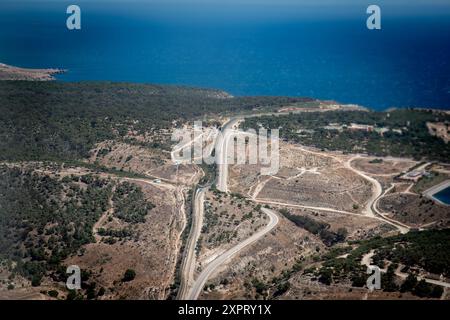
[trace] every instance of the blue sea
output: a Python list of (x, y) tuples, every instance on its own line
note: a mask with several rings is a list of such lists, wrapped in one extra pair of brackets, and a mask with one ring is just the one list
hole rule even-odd
[[(288, 5), (260, 4), (255, 0), (241, 6), (237, 4), (207, 5), (208, 1), (185, 3), (169, 2), (121, 1), (16, 1), (2, 0), (0, 4), (0, 62), (17, 66), (39, 68), (54, 67), (68, 69), (67, 73), (57, 77), (62, 81), (99, 80), (186, 85), (219, 88), (235, 95), (274, 95), (305, 96), (361, 105), (376, 109), (392, 107), (428, 107), (450, 109), (450, 5), (403, 7), (389, 5), (395, 0), (382, 2), (382, 30), (367, 30), (366, 23), (368, 1), (361, 1), (342, 7)], [(73, 2), (80, 5), (82, 12), (82, 30), (69, 32), (66, 27), (66, 7)]]

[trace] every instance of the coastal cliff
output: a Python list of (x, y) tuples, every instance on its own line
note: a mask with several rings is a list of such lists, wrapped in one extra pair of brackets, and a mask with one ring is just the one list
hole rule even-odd
[(37, 81), (48, 81), (55, 80), (54, 75), (59, 74), (65, 72), (65, 70), (59, 69), (35, 69), (23, 68), (11, 66), (1, 63), (0, 64), (0, 80), (14, 80)]

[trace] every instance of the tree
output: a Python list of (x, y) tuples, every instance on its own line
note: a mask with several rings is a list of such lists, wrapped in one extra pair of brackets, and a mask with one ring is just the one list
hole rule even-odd
[(255, 289), (258, 294), (262, 294), (268, 289), (267, 285), (258, 279), (256, 278), (255, 277), (252, 281), (252, 283)]
[(78, 294), (76, 290), (70, 290), (66, 298), (66, 300), (80, 300), (81, 298), (79, 294)]
[(49, 290), (48, 293), (49, 296), (55, 298), (57, 298), (59, 294), (59, 292), (55, 290)]
[(367, 276), (366, 274), (358, 273), (356, 274), (354, 274), (351, 279), (352, 281), (352, 286), (355, 287), (364, 287), (366, 284)]
[(427, 281), (423, 280), (420, 280), (422, 281), (419, 281), (415, 288), (413, 293), (418, 296), (421, 297), (428, 297), (431, 295), (432, 289), (431, 285), (425, 282)]
[(400, 291), (403, 292), (412, 292), (416, 286), (418, 281), (415, 275), (411, 274), (409, 274), (401, 286)]
[(390, 265), (386, 273), (381, 279), (381, 285), (384, 291), (389, 292), (394, 292), (398, 290), (399, 289), (396, 283), (395, 282), (395, 273), (393, 265)]
[(136, 276), (136, 272), (132, 269), (127, 269), (122, 279), (122, 282), (128, 282), (134, 280), (135, 276)]
[(41, 283), (42, 277), (43, 276), (35, 274), (37, 275), (33, 275), (31, 282), (32, 286), (35, 287), (39, 286)]
[(439, 286), (435, 285), (434, 287), (433, 285), (433, 289), (430, 296), (433, 298), (440, 298), (442, 296), (443, 292), (443, 288)]
[(277, 285), (276, 290), (273, 295), (275, 296), (273, 297), (279, 296), (283, 294), (289, 290), (290, 288), (290, 283), (287, 281), (283, 282), (282, 282)]
[(339, 242), (344, 241), (346, 238), (348, 234), (348, 232), (346, 228), (339, 228), (337, 231), (336, 241)]
[(104, 295), (106, 290), (105, 289), (104, 287), (101, 287), (99, 290), (97, 295), (99, 296), (103, 296)]
[(318, 280), (320, 282), (327, 285), (330, 285), (332, 281), (332, 271), (328, 268), (321, 268), (320, 273)]

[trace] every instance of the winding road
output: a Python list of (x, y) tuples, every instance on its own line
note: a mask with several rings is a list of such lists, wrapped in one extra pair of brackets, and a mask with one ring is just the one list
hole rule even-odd
[(205, 188), (201, 188), (196, 190), (192, 215), (191, 229), (184, 253), (185, 253), (181, 268), (182, 279), (178, 296), (179, 299), (186, 299), (192, 290), (194, 280), (194, 276), (196, 261), (196, 248), (197, 242), (200, 236), (203, 223), (204, 200), (204, 196), (207, 189)]
[(395, 227), (403, 234), (407, 233), (410, 229), (407, 225), (385, 216), (377, 209), (377, 204), (381, 197), (386, 194), (389, 189), (383, 193), (383, 189), (379, 181), (370, 176), (363, 172), (353, 167), (352, 167), (351, 163), (356, 159), (361, 158), (361, 156), (357, 155), (345, 162), (344, 166), (348, 169), (352, 171), (368, 181), (372, 184), (374, 190), (371, 197), (368, 201), (366, 206), (363, 212), (366, 216), (379, 219)]
[[(278, 224), (279, 220), (277, 215), (274, 211), (267, 208), (262, 208), (263, 212), (269, 216), (269, 223), (262, 229), (243, 241), (237, 244), (217, 257), (204, 268), (194, 281), (194, 277), (196, 261), (195, 250), (201, 231), (203, 219), (204, 194), (206, 189), (198, 189), (195, 195), (194, 204), (193, 221), (182, 265), (182, 282), (178, 298), (185, 299), (194, 300), (198, 298), (209, 278), (225, 263), (240, 251), (253, 243), (257, 241), (273, 229)], [(218, 176), (216, 185), (218, 190), (224, 192), (228, 192), (228, 168), (227, 159), (229, 142), (231, 137), (233, 137), (234, 128), (243, 118), (232, 118), (223, 126), (222, 133), (217, 136), (215, 143), (215, 153), (219, 160), (217, 164)], [(351, 166), (352, 161), (361, 156), (357, 155), (347, 160), (344, 164), (344, 166), (370, 182), (373, 186), (373, 192), (363, 212), (366, 217), (381, 220), (396, 227), (401, 233), (405, 233), (409, 231), (409, 227), (386, 217), (376, 209), (377, 202), (384, 194), (381, 185), (377, 180), (361, 171)], [(355, 213), (337, 210), (333, 208), (312, 207), (307, 208), (325, 211), (353, 215), (359, 215)], [(285, 203), (281, 203), (268, 200), (266, 201), (249, 198), (248, 200), (261, 203), (289, 206), (297, 206)], [(306, 208), (306, 206), (298, 206)]]
[(373, 211), (372, 210), (372, 206), (373, 204), (376, 200), (378, 198), (382, 195), (382, 188), (380, 183), (375, 179), (358, 170), (351, 166), (351, 163), (356, 159), (360, 158), (360, 156), (355, 156), (346, 161), (344, 165), (344, 166), (358, 175), (369, 181), (372, 185), (374, 190), (371, 197), (362, 213), (363, 213), (368, 216), (374, 217), (375, 215)]
[[(182, 271), (181, 275), (182, 279), (178, 299), (196, 300), (202, 291), (206, 282), (219, 268), (236, 254), (243, 249), (257, 241), (273, 229), (278, 224), (279, 219), (275, 212), (266, 208), (261, 209), (269, 218), (269, 222), (263, 229), (258, 231), (248, 238), (232, 247), (220, 255), (206, 266), (194, 281), (194, 275), (196, 262), (195, 249), (200, 235), (203, 222), (204, 198), (204, 194), (207, 189), (203, 188), (197, 190), (195, 195), (192, 225), (182, 265)], [(219, 134), (215, 144), (216, 156), (219, 157), (217, 188), (221, 191), (228, 192), (227, 182), (228, 178), (227, 150), (230, 138), (233, 136), (233, 127), (241, 120), (238, 118), (232, 118), (223, 126), (222, 135)]]
[(206, 266), (197, 278), (187, 298), (187, 299), (192, 300), (197, 299), (201, 292), (205, 284), (209, 278), (221, 266), (234, 256), (237, 253), (246, 247), (257, 241), (262, 237), (272, 230), (278, 223), (279, 219), (275, 212), (271, 210), (266, 208), (262, 208), (261, 210), (268, 215), (270, 220), (268, 224), (261, 230), (257, 232), (250, 237), (231, 248), (219, 256)]

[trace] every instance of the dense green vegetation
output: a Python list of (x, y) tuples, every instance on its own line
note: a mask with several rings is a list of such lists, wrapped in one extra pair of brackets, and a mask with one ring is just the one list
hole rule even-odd
[[(385, 112), (346, 111), (312, 112), (286, 115), (249, 118), (242, 125), (244, 129), (252, 128), (256, 129), (260, 126), (271, 129), (280, 128), (280, 137), (287, 140), (327, 150), (341, 150), (345, 152), (365, 152), (377, 156), (385, 156), (389, 155), (403, 157), (423, 158), (447, 162), (450, 157), (450, 144), (447, 144), (442, 140), (429, 134), (426, 122), (450, 121), (450, 115), (425, 110), (399, 109)], [(388, 132), (380, 133), (375, 131), (353, 130), (348, 128), (353, 123), (374, 126), (378, 128), (389, 128)], [(328, 127), (333, 124), (338, 124), (342, 126), (341, 130)], [(397, 132), (391, 130), (402, 130)]]
[(12, 259), (17, 262), (16, 271), (33, 280), (33, 285), (38, 285), (46, 270), (57, 269), (61, 261), (78, 250), (83, 245), (93, 241), (92, 227), (107, 208), (112, 186), (110, 181), (93, 177), (89, 175), (78, 177), (58, 179), (19, 169), (0, 166), (0, 257)]
[(429, 272), (437, 274), (443, 274), (448, 278), (450, 275), (450, 228), (443, 230), (434, 230), (418, 232), (410, 232), (404, 235), (386, 238), (375, 238), (361, 243), (360, 250), (376, 249), (376, 255), (372, 258), (376, 261), (388, 260), (396, 263), (401, 263), (410, 267), (418, 266)]
[[(190, 120), (194, 118), (201, 118), (206, 114), (214, 114), (234, 112), (247, 112), (256, 108), (275, 108), (291, 103), (309, 101), (304, 99), (273, 97), (222, 98), (219, 91), (182, 87), (119, 83), (75, 83), (0, 81), (0, 160), (56, 160), (79, 159), (87, 156), (95, 143), (109, 139), (124, 140), (128, 142), (127, 133), (130, 127), (140, 133), (156, 131), (160, 129), (171, 127), (174, 120)], [(161, 142), (154, 141), (145, 146), (152, 148), (162, 148)]]
[(281, 209), (279, 212), (288, 219), (294, 223), (299, 227), (303, 228), (312, 233), (319, 236), (326, 246), (331, 246), (339, 242), (344, 241), (347, 235), (347, 230), (343, 228), (338, 229), (336, 233), (328, 230), (330, 226), (327, 224), (308, 217), (292, 214), (286, 209)]
[[(142, 191), (138, 186), (125, 182), (117, 184), (114, 180), (101, 178), (90, 174), (78, 176), (51, 176), (38, 173), (32, 168), (9, 167), (5, 165), (0, 165), (0, 260), (14, 261), (16, 265), (11, 267), (12, 271), (26, 277), (32, 281), (32, 285), (39, 286), (43, 275), (50, 275), (58, 278), (64, 275), (62, 264), (64, 259), (74, 254), (82, 252), (82, 246), (89, 243), (94, 242), (93, 227), (103, 213), (109, 209), (110, 205), (109, 200), (114, 199), (115, 212), (119, 218), (130, 223), (142, 222), (147, 214), (154, 206), (145, 201)], [(131, 236), (132, 230), (125, 228), (121, 230), (109, 230), (100, 229), (99, 233), (110, 238), (123, 238)]]
[[(168, 128), (183, 121), (201, 118), (208, 114), (245, 113), (255, 110), (270, 111), (282, 106), (293, 104), (306, 106), (312, 100), (277, 97), (256, 97), (224, 98), (219, 91), (183, 87), (117, 83), (75, 83), (2, 81), (0, 85), (0, 161), (50, 160), (68, 164), (80, 163), (80, 159), (86, 158), (96, 143), (109, 139), (139, 144), (148, 148), (167, 148), (163, 141), (139, 142), (128, 139), (127, 134), (131, 128), (141, 134)], [(0, 165), (0, 258), (15, 261), (10, 269), (32, 280), (33, 286), (38, 286), (44, 274), (60, 279), (63, 273), (61, 263), (67, 257), (81, 251), (82, 246), (94, 241), (92, 230), (94, 224), (109, 207), (111, 199), (114, 206), (114, 216), (128, 224), (142, 223), (154, 205), (144, 200), (142, 189), (131, 183), (119, 183), (93, 175), (54, 177), (27, 170)], [(244, 128), (255, 128), (261, 125), (268, 128), (281, 128), (281, 138), (320, 148), (347, 152), (364, 151), (377, 156), (392, 155), (446, 161), (450, 158), (450, 145), (429, 134), (426, 121), (450, 121), (450, 116), (422, 110), (403, 110), (388, 112), (339, 111), (333, 112), (319, 112), (250, 118), (245, 121)], [(367, 277), (360, 261), (363, 254), (375, 249), (374, 262), (383, 268), (386, 260), (393, 262), (383, 279), (383, 290), (410, 292), (421, 297), (439, 297), (441, 292), (437, 288), (417, 279), (412, 275), (399, 286), (394, 280), (394, 265), (401, 263), (411, 269), (418, 268), (450, 277), (450, 235), (448, 230), (438, 231), (414, 232), (394, 237), (379, 238), (353, 243), (356, 247), (333, 248), (324, 258), (322, 266), (317, 273), (318, 280), (326, 284), (350, 279), (354, 286), (363, 286)], [(279, 211), (295, 224), (320, 237), (328, 247), (345, 240), (347, 230), (329, 231), (329, 225), (305, 216), (292, 215), (288, 210)], [(289, 290), (289, 276), (302, 268), (300, 261), (270, 284), (275, 297)], [(132, 228), (100, 229), (99, 233), (109, 243), (132, 236)], [(352, 123), (365, 124), (401, 130), (402, 133), (391, 131), (383, 133), (350, 130), (346, 128)], [(205, 176), (201, 184), (215, 182), (215, 166), (204, 166)], [(254, 278), (252, 284), (258, 294), (265, 295), (270, 285)], [(87, 297), (92, 298), (105, 292), (103, 287), (97, 290), (94, 281), (86, 286)], [(216, 225), (218, 217), (206, 211), (206, 228)], [(130, 176), (134, 174), (90, 165), (96, 169), (119, 175)], [(178, 289), (180, 260), (177, 264), (176, 278), (172, 290), (174, 297)], [(134, 270), (126, 270), (122, 281), (132, 281), (136, 275)], [(183, 250), (191, 222), (188, 214), (188, 224), (183, 235)], [(334, 123), (343, 125), (342, 130), (324, 128)], [(72, 292), (68, 299), (79, 299), (78, 293)], [(350, 255), (346, 258), (336, 258), (344, 252)], [(233, 198), (244, 199), (243, 195), (233, 194)], [(243, 218), (253, 218), (251, 212)], [(108, 153), (107, 148), (99, 153)]]
[(114, 213), (115, 216), (124, 221), (130, 223), (140, 223), (145, 222), (145, 218), (149, 211), (154, 208), (153, 204), (145, 200), (142, 190), (139, 186), (126, 182), (122, 182), (116, 187), (115, 192), (113, 197), (114, 207), (115, 208)]
[[(390, 292), (399, 291), (410, 292), (421, 297), (439, 297), (442, 293), (441, 288), (423, 281), (418, 282), (413, 272), (400, 286), (395, 282), (394, 272), (399, 263), (406, 266), (410, 273), (416, 268), (421, 268), (426, 271), (437, 274), (443, 274), (448, 278), (450, 269), (450, 230), (435, 230), (410, 232), (406, 234), (384, 238), (379, 237), (354, 243), (357, 246), (355, 250), (350, 247), (338, 248), (333, 249), (323, 257), (324, 261), (321, 268), (317, 271), (318, 280), (325, 284), (329, 284), (350, 278), (354, 287), (364, 287), (367, 279), (366, 268), (360, 264), (363, 255), (375, 249), (375, 254), (372, 258), (374, 264), (381, 268), (385, 268), (385, 261), (391, 261), (386, 273), (382, 274), (381, 281), (382, 290)], [(349, 253), (348, 258), (337, 258), (345, 252)]]
[[(438, 298), (442, 296), (443, 291), (442, 287), (428, 283), (423, 280), (419, 281), (417, 277), (417, 268), (422, 268), (427, 271), (439, 273), (441, 271), (446, 275), (446, 266), (448, 266), (450, 238), (450, 230), (430, 230), (421, 232), (411, 232), (405, 235), (394, 236), (385, 238), (378, 237), (373, 239), (351, 242), (347, 245), (334, 246), (325, 253), (314, 257), (313, 261), (322, 263), (320, 267), (313, 266), (309, 268), (304, 268), (305, 259), (302, 255), (291, 268), (283, 271), (280, 276), (274, 278), (267, 284), (256, 283), (258, 288), (265, 288), (270, 287), (274, 297), (281, 295), (290, 288), (290, 278), (300, 272), (326, 285), (351, 282), (353, 287), (365, 287), (368, 276), (365, 266), (360, 264), (363, 255), (374, 249), (376, 254), (372, 259), (374, 264), (382, 268), (387, 267), (387, 272), (381, 273), (381, 290), (388, 292), (409, 292), (421, 298)], [(403, 272), (410, 273), (406, 279), (402, 280), (395, 275), (395, 271), (400, 263), (404, 265)], [(402, 247), (405, 251), (397, 253), (398, 247)], [(385, 265), (385, 261), (390, 261), (389, 266)], [(434, 271), (430, 270), (430, 265), (439, 267), (431, 267)], [(427, 252), (426, 248), (430, 248), (430, 252)]]

